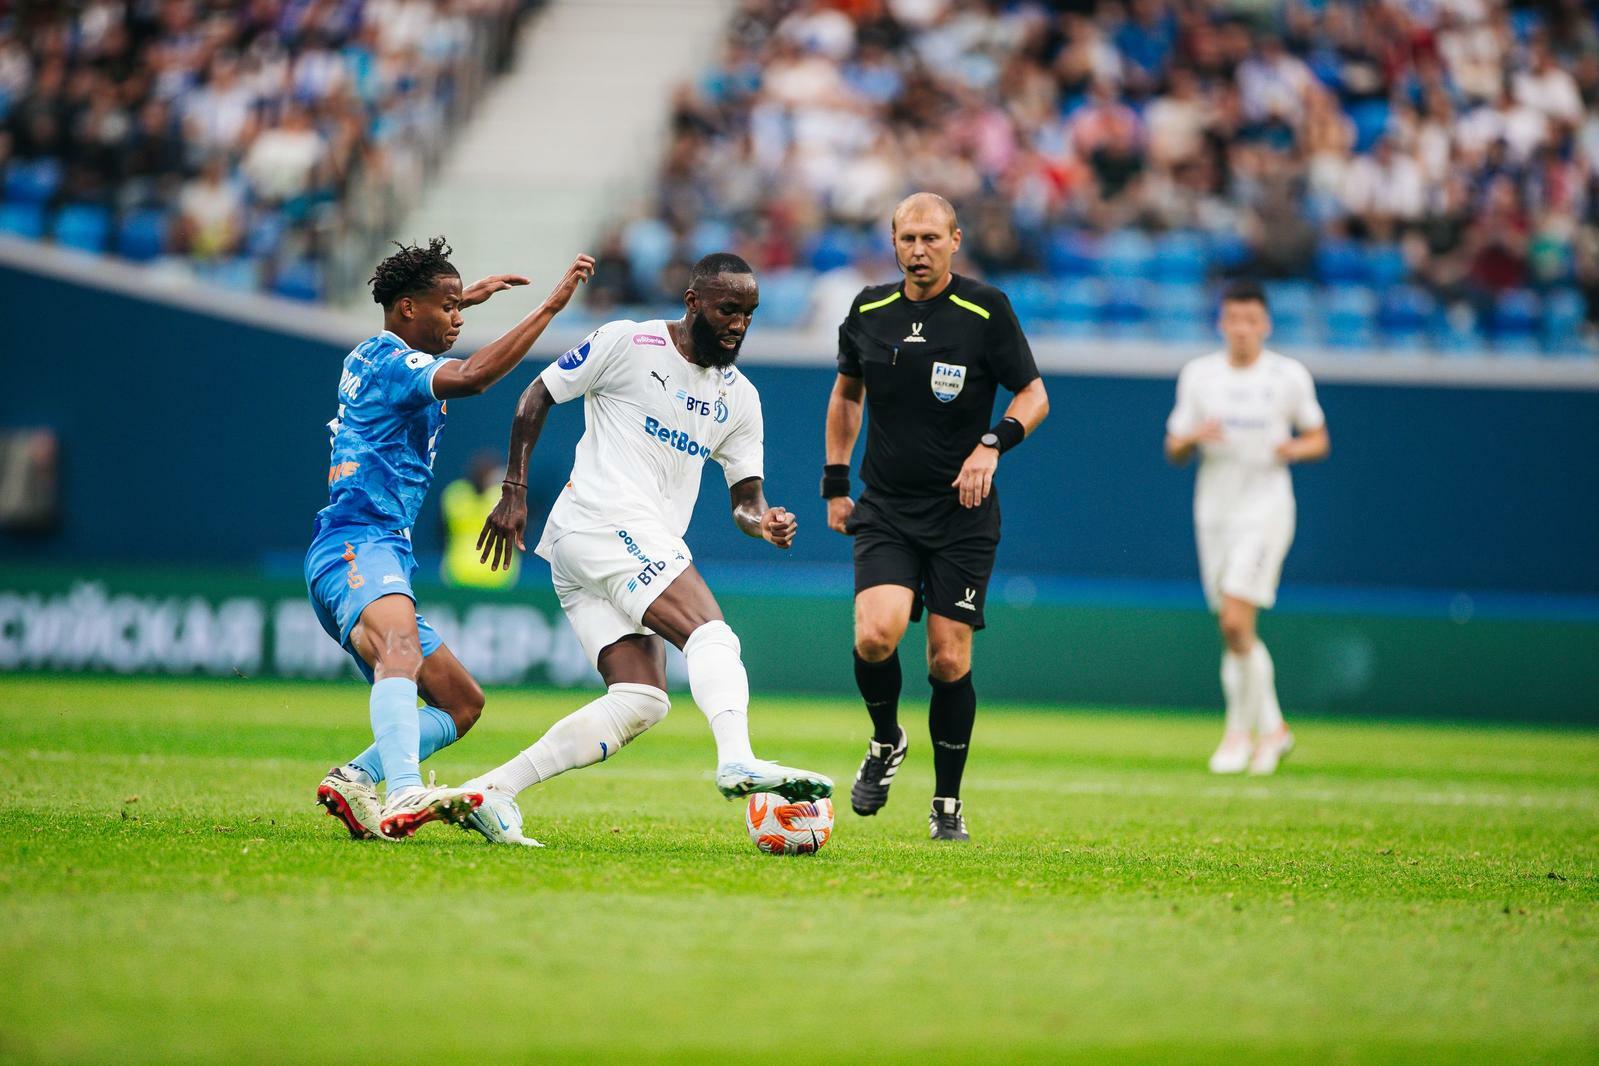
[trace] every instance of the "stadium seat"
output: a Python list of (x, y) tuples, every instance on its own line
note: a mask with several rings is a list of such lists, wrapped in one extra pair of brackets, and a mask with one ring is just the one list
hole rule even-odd
[(1356, 136), (1354, 150), (1358, 153), (1368, 152), (1386, 132), (1390, 115), (1390, 107), (1386, 99), (1373, 99), (1354, 102), (1348, 106), (1347, 113), (1355, 128)]
[(1058, 283), (1055, 326), (1057, 331), (1067, 336), (1082, 337), (1097, 335), (1101, 309), (1105, 301), (1104, 283), (1098, 279), (1078, 278)]
[(1550, 354), (1565, 355), (1588, 355), (1582, 339), (1582, 330), (1586, 313), (1586, 301), (1579, 291), (1568, 288), (1560, 288), (1550, 291), (1545, 297), (1543, 311), (1543, 339), (1545, 348)]
[(7, 202), (0, 204), (0, 233), (37, 240), (43, 237), (45, 230), (45, 210), (40, 204)]
[(1102, 331), (1108, 337), (1120, 339), (1140, 339), (1149, 335), (1150, 311), (1150, 296), (1147, 291), (1148, 283), (1132, 278), (1116, 278), (1107, 282), (1101, 312)]
[(1490, 324), (1491, 337), (1494, 349), (1501, 354), (1514, 355), (1533, 355), (1542, 353), (1541, 328), (1541, 307), (1538, 295), (1527, 289), (1513, 289), (1501, 293), (1495, 301)]
[(1114, 280), (1127, 279), (1141, 279), (1149, 276), (1155, 257), (1155, 245), (1146, 235), (1135, 230), (1122, 230), (1111, 234), (1099, 243), (1099, 272), (1101, 276)]
[(280, 269), (272, 285), (272, 293), (291, 299), (313, 302), (320, 298), (322, 286), (321, 268), (315, 262), (303, 259), (292, 262)]
[(1172, 233), (1160, 236), (1155, 242), (1155, 258), (1150, 266), (1149, 275), (1155, 281), (1193, 283), (1202, 282), (1208, 273), (1209, 261), (1204, 241), (1199, 236), (1189, 233)]
[(162, 255), (166, 248), (167, 222), (163, 212), (151, 209), (133, 212), (124, 218), (119, 228), (116, 243), (116, 250), (119, 255), (138, 262), (149, 261)]
[(661, 220), (653, 218), (641, 218), (630, 223), (623, 232), (623, 246), (628, 257), (635, 282), (646, 291), (653, 292), (657, 286), (661, 272), (672, 258), (675, 240), (671, 230)]
[(1366, 275), (1372, 285), (1380, 290), (1402, 283), (1408, 275), (1409, 269), (1401, 249), (1396, 245), (1372, 245), (1365, 248)]
[(996, 286), (1006, 293), (1019, 320), (1025, 330), (1048, 330), (1054, 323), (1057, 317), (1058, 290), (1049, 279), (1030, 274), (1014, 274), (991, 279)]
[(110, 212), (102, 206), (90, 204), (68, 204), (58, 211), (52, 227), (52, 237), (60, 246), (91, 252), (101, 252), (106, 249), (111, 223)]
[(1321, 243), (1316, 252), (1315, 260), (1317, 276), (1324, 282), (1330, 284), (1344, 283), (1365, 284), (1371, 281), (1369, 265), (1365, 252), (1357, 242), (1345, 240), (1329, 240)]
[(1487, 349), (1487, 343), (1480, 330), (1477, 312), (1469, 303), (1459, 302), (1441, 310), (1434, 320), (1433, 329), (1433, 347), (1450, 356), (1473, 356), (1482, 354)]
[(1429, 332), (1437, 312), (1437, 304), (1431, 294), (1419, 287), (1402, 285), (1383, 292), (1378, 315), (1378, 324), (1382, 334), (1384, 346), (1395, 351), (1417, 351), (1429, 347)]
[(1213, 266), (1223, 272), (1233, 271), (1249, 262), (1253, 254), (1252, 250), (1242, 236), (1235, 232), (1210, 233), (1206, 240), (1208, 247), (1208, 256)]
[(847, 265), (854, 260), (861, 248), (861, 241), (858, 235), (847, 228), (835, 226), (828, 228), (817, 234), (807, 248), (804, 257), (811, 269), (821, 273)]
[(1310, 283), (1295, 281), (1270, 282), (1266, 288), (1272, 322), (1272, 335), (1269, 343), (1290, 347), (1320, 344), (1321, 320), (1315, 288)]
[(1338, 348), (1370, 347), (1375, 341), (1377, 298), (1372, 290), (1363, 286), (1332, 286), (1326, 294), (1325, 331), (1324, 341), (1328, 346)]
[(812, 271), (804, 269), (771, 270), (762, 274), (759, 279), (760, 291), (759, 319), (764, 327), (790, 329), (802, 325), (810, 308), (810, 298), (816, 275)]
[(1150, 311), (1150, 325), (1155, 336), (1163, 342), (1196, 343), (1210, 340), (1214, 337), (1215, 309), (1211, 295), (1203, 284), (1195, 283), (1158, 283), (1150, 286), (1147, 292)]
[(1081, 278), (1095, 275), (1098, 271), (1098, 242), (1094, 236), (1084, 231), (1072, 229), (1061, 229), (1052, 234), (1046, 250), (1046, 261), (1052, 275), (1063, 278)]
[(698, 222), (689, 233), (688, 240), (691, 258), (696, 260), (710, 253), (727, 250), (735, 245), (736, 241), (733, 228), (724, 221), (713, 219), (706, 219)]
[(287, 219), (280, 213), (274, 211), (262, 214), (250, 223), (245, 237), (245, 251), (248, 255), (261, 259), (268, 259), (276, 255), (288, 226)]
[(40, 159), (29, 161), (16, 161), (7, 168), (4, 183), (4, 197), (8, 201), (39, 205), (47, 204), (55, 195), (61, 183), (62, 171), (59, 161), (52, 159)]

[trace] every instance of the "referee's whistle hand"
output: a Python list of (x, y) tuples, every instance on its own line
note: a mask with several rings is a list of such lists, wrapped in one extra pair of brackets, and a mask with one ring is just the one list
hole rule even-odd
[(999, 455), (998, 449), (979, 444), (969, 455), (951, 486), (957, 488), (961, 505), (968, 508), (974, 508), (982, 504), (990, 493)]
[(792, 544), (797, 528), (797, 521), (794, 515), (782, 507), (772, 507), (763, 514), (760, 525), (763, 538), (780, 549), (788, 549)]
[(855, 507), (855, 501), (850, 496), (837, 496), (827, 499), (827, 522), (830, 529), (841, 534), (850, 535), (848, 523)]

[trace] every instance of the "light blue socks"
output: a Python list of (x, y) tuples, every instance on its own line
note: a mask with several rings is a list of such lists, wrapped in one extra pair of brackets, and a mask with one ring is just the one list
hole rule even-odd
[(391, 797), (402, 791), (422, 787), (419, 769), (420, 717), (417, 705), (418, 689), (414, 680), (401, 677), (390, 677), (377, 681), (372, 687), (370, 698), (370, 718), (377, 751), (388, 780), (388, 793)]
[[(426, 761), (431, 755), (455, 742), (459, 738), (454, 721), (446, 712), (431, 706), (422, 706), (418, 713), (419, 736), (418, 751), (419, 761)], [(365, 773), (375, 784), (385, 779), (384, 764), (378, 745), (374, 744), (348, 763)]]

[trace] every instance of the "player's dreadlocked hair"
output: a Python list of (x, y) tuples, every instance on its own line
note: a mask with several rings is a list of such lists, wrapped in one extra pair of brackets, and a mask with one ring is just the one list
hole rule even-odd
[(735, 274), (753, 274), (753, 269), (748, 262), (736, 254), (724, 252), (716, 252), (704, 256), (693, 266), (690, 277), (689, 288), (698, 290), (703, 283), (724, 273)]
[(429, 239), (426, 247), (394, 243), (399, 250), (379, 263), (369, 283), (373, 286), (373, 299), (387, 310), (400, 298), (421, 293), (431, 288), (440, 276), (459, 276), (459, 272), (449, 261), (452, 250), (442, 235)]

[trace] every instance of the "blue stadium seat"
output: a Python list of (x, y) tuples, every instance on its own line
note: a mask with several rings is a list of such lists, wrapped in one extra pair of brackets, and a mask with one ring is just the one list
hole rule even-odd
[(1415, 286), (1400, 285), (1384, 292), (1378, 314), (1378, 323), (1382, 333), (1384, 346), (1397, 351), (1416, 351), (1429, 347), (1429, 333), (1437, 313), (1437, 304), (1430, 292)]
[(622, 237), (624, 249), (629, 259), (634, 280), (644, 291), (655, 292), (662, 271), (673, 255), (675, 239), (669, 227), (658, 218), (636, 219), (624, 229)]
[(759, 276), (760, 305), (758, 318), (765, 327), (786, 329), (797, 327), (803, 323), (809, 310), (811, 293), (815, 280), (815, 274), (807, 269), (770, 270)]
[(1544, 299), (1543, 338), (1546, 350), (1552, 354), (1587, 354), (1582, 338), (1582, 328), (1585, 320), (1586, 302), (1581, 293), (1571, 288), (1559, 288), (1549, 292)]
[(1272, 335), (1269, 343), (1289, 347), (1295, 347), (1319, 344), (1321, 319), (1315, 287), (1309, 283), (1297, 281), (1270, 282), (1266, 288), (1272, 323)]
[(1398, 245), (1372, 245), (1365, 248), (1366, 274), (1371, 284), (1380, 290), (1403, 282), (1410, 270)]
[(138, 262), (145, 262), (161, 256), (166, 248), (167, 225), (166, 215), (158, 210), (148, 209), (133, 212), (124, 218), (119, 228), (116, 243), (116, 250), (119, 255)]
[(1079, 278), (1091, 276), (1098, 272), (1098, 241), (1090, 234), (1084, 231), (1071, 229), (1063, 229), (1053, 232), (1046, 249), (1046, 261), (1050, 271), (1055, 276), (1065, 278)]
[(202, 282), (235, 292), (253, 293), (259, 291), (260, 263), (247, 256), (226, 259), (195, 261), (192, 266), (197, 278)]
[(4, 196), (6, 200), (39, 205), (47, 204), (55, 195), (60, 186), (62, 175), (61, 163), (54, 159), (13, 162), (6, 170), (4, 185)]
[(1344, 348), (1371, 347), (1375, 341), (1377, 298), (1372, 290), (1363, 286), (1345, 285), (1331, 287), (1326, 294), (1325, 329), (1325, 342), (1329, 347)]
[(1490, 323), (1493, 346), (1496, 351), (1509, 355), (1534, 355), (1542, 352), (1541, 329), (1542, 308), (1537, 294), (1525, 289), (1513, 289), (1501, 293), (1495, 301)]
[(1026, 330), (1047, 330), (1057, 317), (1058, 292), (1056, 286), (1047, 279), (1031, 274), (1013, 274), (990, 279), (996, 286), (1006, 293), (1019, 320)]
[(297, 260), (288, 264), (280, 270), (272, 286), (272, 290), (275, 294), (291, 299), (313, 302), (320, 298), (322, 286), (321, 267), (311, 260)]
[(287, 221), (281, 213), (273, 211), (265, 213), (254, 219), (248, 227), (245, 239), (245, 253), (260, 259), (268, 259), (276, 255), (288, 227)]
[(1369, 99), (1355, 102), (1347, 107), (1346, 112), (1355, 127), (1356, 135), (1354, 150), (1358, 153), (1368, 152), (1386, 132), (1390, 114), (1390, 107), (1386, 99)]
[(1120, 230), (1109, 235), (1100, 243), (1099, 256), (1099, 274), (1110, 279), (1141, 279), (1147, 277), (1155, 260), (1155, 245), (1145, 234), (1134, 230)]
[(1214, 335), (1215, 308), (1211, 295), (1204, 285), (1196, 283), (1165, 283), (1151, 285), (1147, 292), (1150, 310), (1150, 324), (1155, 336), (1162, 341), (1181, 343), (1209, 341)]
[(1106, 282), (1104, 302), (1101, 309), (1101, 321), (1104, 335), (1120, 339), (1133, 339), (1147, 337), (1149, 332), (1151, 298), (1147, 290), (1148, 284), (1135, 278), (1118, 278)]
[(40, 204), (7, 202), (0, 204), (0, 233), (37, 240), (43, 237), (45, 230), (45, 210)]
[(1060, 282), (1057, 290), (1055, 327), (1057, 332), (1074, 337), (1084, 337), (1097, 335), (1101, 309), (1106, 300), (1103, 281), (1090, 278), (1077, 278)]
[(723, 221), (712, 219), (705, 219), (698, 222), (687, 236), (691, 257), (696, 260), (713, 252), (726, 251), (732, 248), (735, 242), (733, 228)]
[(1211, 233), (1207, 238), (1209, 259), (1214, 266), (1223, 272), (1228, 272), (1244, 265), (1251, 259), (1253, 252), (1243, 237), (1235, 232)]
[(1473, 356), (1482, 354), (1487, 348), (1487, 343), (1481, 331), (1477, 313), (1470, 304), (1461, 302), (1442, 309), (1434, 320), (1433, 337), (1433, 346), (1447, 355), (1458, 356)]
[(1209, 266), (1209, 260), (1204, 241), (1199, 236), (1188, 233), (1170, 233), (1157, 238), (1155, 244), (1155, 258), (1148, 275), (1155, 281), (1196, 283), (1205, 280)]
[(65, 247), (96, 253), (105, 251), (111, 224), (111, 217), (108, 210), (98, 205), (88, 204), (68, 204), (58, 211), (52, 227), (52, 236), (57, 243)]
[(1366, 284), (1371, 281), (1369, 265), (1365, 252), (1357, 242), (1345, 240), (1329, 240), (1321, 243), (1316, 252), (1315, 258), (1317, 275), (1323, 282), (1331, 284), (1340, 283)]

